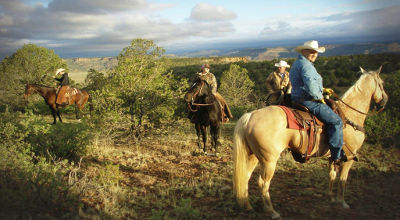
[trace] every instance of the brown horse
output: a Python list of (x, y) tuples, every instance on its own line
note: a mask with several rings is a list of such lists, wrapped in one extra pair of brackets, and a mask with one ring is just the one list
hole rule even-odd
[[(51, 109), (54, 120), (53, 124), (56, 124), (56, 114), (58, 117), (60, 122), (62, 122), (61, 116), (60, 115), (59, 108), (65, 107), (64, 105), (62, 106), (56, 104), (56, 97), (57, 97), (55, 88), (51, 87), (42, 86), (34, 84), (27, 84), (25, 89), (24, 98), (26, 99), (31, 95), (37, 93), (41, 95), (46, 103), (50, 108)], [(86, 91), (77, 89), (77, 92), (70, 95), (69, 105), (74, 104), (76, 105), (77, 109), (77, 119), (78, 117), (78, 110), (81, 112), (83, 109), (86, 102), (88, 101), (89, 95)]]
[(218, 139), (220, 135), (220, 130), (222, 126), (222, 120), (220, 120), (221, 114), (221, 110), (219, 102), (216, 98), (212, 93), (211, 88), (205, 80), (198, 78), (196, 82), (191, 86), (185, 95), (184, 99), (187, 103), (189, 109), (193, 115), (191, 122), (195, 124), (195, 127), (198, 138), (198, 146), (201, 151), (201, 143), (200, 139), (202, 135), (203, 143), (203, 153), (207, 154), (206, 148), (207, 138), (207, 127), (210, 126), (211, 142), (212, 147), (216, 154), (218, 153)]
[[(262, 192), (263, 203), (267, 211), (271, 214), (272, 218), (280, 218), (279, 213), (274, 210), (270, 197), (269, 191), (270, 183), (275, 171), (276, 165), (282, 151), (288, 148), (298, 152), (301, 141), (300, 139), (305, 136), (303, 131), (303, 135), (297, 130), (287, 128), (287, 117), (284, 111), (278, 106), (270, 106), (243, 115), (237, 122), (234, 133), (234, 150), (233, 154), (234, 166), (233, 183), (235, 196), (240, 206), (247, 209), (252, 209), (248, 199), (248, 181), (258, 162), (260, 162), (262, 170), (258, 182), (258, 184)], [(347, 124), (343, 131), (344, 139), (344, 144), (343, 149), (348, 156), (355, 156), (357, 152), (361, 147), (365, 138), (365, 133), (357, 129), (363, 126), (372, 100), (384, 107), (388, 99), (383, 87), (383, 82), (379, 75), (382, 66), (376, 71), (366, 71), (361, 68), (363, 74), (353, 86), (339, 99), (338, 104), (352, 125)], [(345, 208), (349, 208), (348, 204), (344, 201), (344, 193), (349, 171), (352, 165), (354, 160), (349, 160), (340, 166), (339, 172), (340, 180), (336, 197), (333, 193), (333, 183), (336, 177), (336, 170), (334, 165), (330, 160), (329, 165), (329, 191), (331, 200), (339, 203)], [(329, 148), (324, 133), (318, 132), (316, 141), (318, 146), (312, 152), (313, 156), (329, 156)], [(303, 142), (308, 142), (307, 138), (303, 138)]]

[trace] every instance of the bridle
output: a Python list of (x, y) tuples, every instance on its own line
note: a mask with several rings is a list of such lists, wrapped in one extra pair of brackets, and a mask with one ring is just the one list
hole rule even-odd
[[(366, 113), (359, 110), (353, 107), (345, 102), (341, 99), (339, 97), (334, 91), (332, 95), (335, 97), (333, 98), (335, 98), (351, 109), (359, 113), (364, 115), (368, 115), (369, 114), (368, 112)], [(383, 90), (384, 92), (382, 84), (378, 83), (377, 79), (376, 78), (375, 76), (374, 79), (376, 83), (375, 89), (374, 92), (375, 93), (378, 87), (378, 85), (382, 92)], [(384, 110), (385, 106), (384, 104), (377, 112), (378, 113), (382, 112)], [(384, 101), (384, 97), (381, 101), (381, 102)]]
[[(192, 109), (191, 105), (192, 106), (200, 107), (205, 106), (210, 106), (214, 105), (214, 102), (206, 104), (199, 103), (195, 103), (194, 101), (197, 95), (200, 94), (205, 84), (203, 80), (200, 80), (201, 84), (200, 88), (195, 91), (191, 99), (191, 103), (188, 102), (187, 105), (188, 109), (192, 112), (197, 112), (199, 109), (200, 108)], [(191, 86), (194, 87), (197, 83), (197, 82)]]

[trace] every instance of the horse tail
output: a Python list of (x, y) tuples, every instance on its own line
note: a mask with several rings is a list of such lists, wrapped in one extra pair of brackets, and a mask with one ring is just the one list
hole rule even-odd
[(237, 200), (239, 204), (243, 209), (248, 200), (248, 183), (247, 179), (248, 171), (247, 172), (248, 163), (249, 149), (247, 143), (245, 139), (245, 131), (248, 122), (251, 116), (251, 113), (245, 113), (237, 122), (235, 128), (233, 138), (233, 160), (234, 164), (233, 183), (233, 190)]

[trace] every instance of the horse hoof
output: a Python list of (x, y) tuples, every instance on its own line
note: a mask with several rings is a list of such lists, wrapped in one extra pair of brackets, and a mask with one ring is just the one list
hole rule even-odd
[(344, 200), (342, 203), (342, 208), (347, 209), (351, 208), (350, 207)]
[(274, 219), (280, 219), (281, 217), (279, 213), (275, 212), (273, 212), (271, 216), (273, 220)]

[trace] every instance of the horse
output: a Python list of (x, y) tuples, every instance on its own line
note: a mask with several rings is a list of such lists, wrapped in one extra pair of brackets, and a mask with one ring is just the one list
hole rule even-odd
[(211, 144), (215, 152), (218, 153), (217, 144), (218, 146), (218, 140), (222, 123), (221, 118), (221, 108), (219, 103), (216, 97), (212, 93), (210, 85), (205, 81), (199, 78), (198, 78), (192, 86), (188, 90), (184, 97), (191, 115), (193, 115), (191, 122), (195, 124), (195, 127), (198, 139), (198, 146), (201, 151), (201, 143), (200, 136), (202, 136), (203, 144), (203, 153), (207, 154), (206, 144), (207, 140), (207, 127), (210, 126)]
[[(37, 93), (41, 95), (44, 99), (45, 103), (48, 105), (51, 110), (54, 120), (53, 124), (56, 124), (56, 114), (58, 117), (60, 122), (62, 123), (62, 120), (60, 115), (59, 108), (61, 108), (67, 106), (67, 105), (60, 105), (56, 104), (56, 99), (57, 95), (56, 93), (56, 89), (52, 87), (43, 86), (34, 84), (27, 84), (25, 89), (24, 98), (26, 99), (31, 95)], [(88, 101), (89, 95), (86, 91), (76, 89), (77, 91), (76, 93), (70, 94), (69, 104), (68, 105), (75, 104), (77, 108), (80, 112), (82, 111), (87, 101)], [(78, 110), (77, 112), (77, 119), (78, 117)]]
[[(284, 111), (278, 106), (270, 106), (244, 114), (238, 121), (235, 127), (233, 140), (234, 144), (233, 155), (234, 166), (233, 183), (233, 190), (237, 201), (240, 207), (251, 211), (252, 208), (248, 200), (248, 183), (251, 175), (258, 163), (261, 163), (261, 173), (258, 180), (258, 184), (261, 190), (263, 202), (266, 211), (270, 214), (273, 219), (280, 218), (280, 215), (273, 207), (269, 193), (270, 183), (273, 177), (280, 154), (287, 148), (298, 152), (298, 147), (302, 141), (307, 141), (304, 137), (304, 131), (287, 128), (287, 117)], [(343, 149), (348, 157), (354, 157), (363, 144), (365, 137), (364, 129), (361, 129), (368, 114), (372, 98), (383, 110), (388, 98), (383, 86), (383, 81), (379, 76), (382, 66), (377, 71), (366, 71), (360, 66), (362, 74), (355, 84), (348, 89), (341, 98), (336, 101), (347, 119), (346, 125), (343, 131), (344, 142)], [(330, 159), (329, 162), (329, 195), (332, 202), (337, 202), (344, 208), (350, 208), (344, 199), (344, 193), (349, 171), (354, 161), (350, 159), (340, 165), (339, 169)], [(312, 156), (329, 156), (329, 147), (325, 136), (321, 131), (317, 133), (316, 146), (312, 152)], [(333, 192), (333, 186), (337, 173), (340, 178), (336, 198)], [(303, 131), (303, 135), (299, 134)]]

